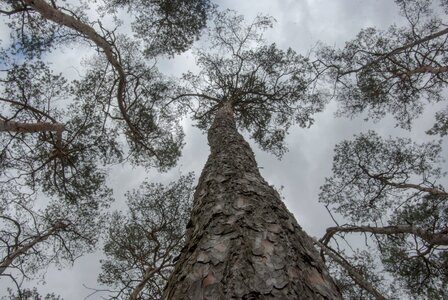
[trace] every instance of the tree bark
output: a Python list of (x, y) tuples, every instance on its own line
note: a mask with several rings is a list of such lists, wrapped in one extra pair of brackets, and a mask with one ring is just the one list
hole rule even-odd
[(5, 131), (23, 133), (50, 132), (48, 131), (61, 132), (64, 130), (64, 125), (57, 123), (47, 123), (43, 122), (29, 123), (24, 123), (13, 121), (8, 121), (0, 120), (0, 132)]
[(330, 277), (311, 240), (301, 228), (282, 202), (278, 193), (261, 177), (252, 151), (249, 145), (237, 131), (230, 103), (226, 103), (217, 112), (214, 122), (208, 132), (208, 137), (211, 153), (201, 175), (195, 194), (193, 208), (187, 232), (187, 240), (165, 289), (163, 299), (189, 299), (193, 300), (210, 299), (341, 299), (339, 291)]
[(327, 228), (327, 232), (321, 240), (326, 246), (334, 235), (334, 234), (343, 232), (346, 233), (351, 233), (355, 232), (364, 233), (369, 233), (386, 235), (409, 234), (415, 235), (428, 243), (432, 245), (439, 245), (448, 246), (448, 228), (438, 232), (431, 232), (413, 225), (395, 225), (391, 226), (380, 227), (362, 226), (347, 226), (331, 227)]
[(11, 121), (0, 120), (0, 132), (12, 132), (25, 133), (48, 132), (56, 132), (56, 146), (58, 149), (62, 149), (62, 134), (65, 129), (64, 125), (59, 123), (50, 123), (42, 122), (30, 123), (26, 123)]

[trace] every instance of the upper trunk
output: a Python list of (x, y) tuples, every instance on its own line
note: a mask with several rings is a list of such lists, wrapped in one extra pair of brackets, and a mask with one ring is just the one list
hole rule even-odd
[(211, 153), (201, 175), (195, 194), (191, 219), (187, 233), (187, 241), (165, 290), (163, 299), (189, 299), (194, 300), (209, 299), (341, 299), (339, 291), (329, 276), (310, 239), (297, 223), (292, 214), (288, 211), (275, 190), (261, 177), (252, 151), (249, 145), (237, 131), (230, 104), (220, 107), (208, 134)]

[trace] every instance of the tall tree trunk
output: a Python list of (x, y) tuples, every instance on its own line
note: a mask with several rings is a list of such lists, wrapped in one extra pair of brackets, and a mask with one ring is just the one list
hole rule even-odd
[(238, 299), (341, 299), (340, 293), (328, 274), (309, 237), (303, 231), (281, 200), (277, 192), (261, 177), (252, 151), (249, 145), (237, 131), (230, 103), (226, 103), (218, 111), (208, 134), (211, 153), (201, 175), (195, 194), (191, 219), (187, 233), (187, 241), (164, 291), (163, 299), (219, 300)]

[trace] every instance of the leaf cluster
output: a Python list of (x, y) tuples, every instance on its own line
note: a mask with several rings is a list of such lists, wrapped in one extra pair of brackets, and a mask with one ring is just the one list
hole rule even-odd
[(146, 57), (155, 57), (159, 55), (167, 55), (172, 56), (183, 52), (189, 49), (193, 42), (199, 38), (201, 31), (205, 28), (208, 14), (212, 11), (213, 7), (209, 0), (139, 0), (135, 1), (125, 0), (106, 0), (100, 9), (105, 12), (110, 13), (116, 13), (121, 9), (126, 9), (135, 18), (132, 22), (132, 28), (135, 36), (143, 41), (145, 45), (143, 52)]
[(318, 92), (313, 92), (312, 66), (308, 59), (298, 54), (293, 49), (281, 50), (275, 44), (267, 45), (263, 40), (262, 35), (264, 31), (272, 26), (273, 19), (263, 16), (258, 16), (249, 24), (245, 24), (243, 17), (231, 11), (225, 11), (215, 14), (213, 22), (207, 33), (207, 42), (203, 49), (196, 49), (196, 63), (202, 69), (196, 74), (191, 72), (184, 74), (185, 87), (178, 92), (176, 99), (181, 98), (186, 101), (185, 105), (194, 112), (194, 118), (198, 123), (198, 127), (205, 130), (209, 127), (213, 119), (214, 113), (223, 103), (230, 102), (233, 108), (237, 125), (242, 129), (247, 131), (263, 150), (269, 151), (280, 157), (287, 151), (283, 141), (290, 126), (297, 124), (303, 127), (309, 126), (313, 123), (312, 114), (322, 110), (324, 103)]
[(344, 141), (336, 146), (333, 167), (333, 174), (321, 188), (320, 200), (334, 211), (342, 215), (352, 223), (328, 229), (323, 241), (328, 242), (344, 239), (347, 234), (359, 232), (377, 248), (384, 269), (391, 274), (396, 286), (400, 286), (415, 298), (426, 297), (433, 299), (444, 299), (447, 282), (446, 259), (448, 241), (446, 237), (448, 216), (447, 204), (448, 194), (440, 183), (444, 175), (439, 166), (442, 161), (440, 143), (433, 142), (417, 144), (408, 139), (401, 138), (384, 140), (371, 130), (369, 133), (359, 135), (352, 141)]
[[(48, 1), (2, 0), (0, 4), (0, 15), (11, 37), (2, 44), (6, 47), (0, 50), (0, 127), (3, 131), (0, 136), (0, 189), (4, 192), (0, 214), (2, 224), (0, 273), (13, 280), (20, 294), (22, 282), (31, 278), (52, 263), (63, 266), (94, 248), (99, 238), (105, 211), (112, 200), (112, 190), (105, 184), (109, 165), (128, 162), (149, 168), (155, 167), (163, 171), (171, 167), (176, 163), (183, 145), (183, 133), (179, 123), (179, 112), (174, 104), (166, 101), (166, 95), (174, 84), (165, 79), (149, 60), (157, 55), (173, 55), (186, 50), (198, 37), (206, 22), (206, 18), (211, 6), (208, 0), (188, 1), (105, 1), (110, 13), (118, 18), (120, 9), (126, 9), (134, 18), (134, 35), (133, 39), (119, 33), (120, 27), (109, 29), (100, 19), (92, 21), (92, 16), (99, 16), (92, 1), (81, 1), (77, 4), (61, 0)], [(85, 68), (71, 83), (60, 74), (54, 74), (46, 56), (54, 49), (61, 49), (68, 44), (88, 47), (98, 53), (84, 64)], [(16, 129), (10, 130), (7, 125), (15, 123)]]
[(137, 299), (160, 299), (166, 280), (174, 265), (172, 260), (180, 251), (183, 245), (185, 230), (190, 211), (192, 200), (194, 175), (190, 173), (185, 176), (181, 176), (178, 181), (166, 185), (144, 182), (139, 189), (127, 194), (128, 202), (128, 209), (126, 213), (116, 212), (112, 215), (107, 226), (104, 249), (107, 258), (102, 261), (102, 272), (99, 277), (99, 282), (112, 287), (117, 291), (113, 295), (113, 299), (127, 299), (131, 295)]
[[(393, 25), (386, 30), (371, 28), (362, 29), (354, 40), (345, 43), (345, 47), (341, 49), (335, 49), (331, 47), (322, 47), (317, 54), (318, 58), (315, 64), (319, 74), (326, 74), (334, 86), (335, 92), (335, 97), (339, 104), (338, 115), (353, 116), (367, 111), (369, 118), (377, 120), (388, 114), (392, 114), (402, 128), (410, 129), (413, 120), (422, 114), (425, 103), (431, 102), (435, 103), (444, 100), (443, 92), (447, 82), (448, 71), (447, 66), (448, 58), (446, 50), (448, 29), (446, 27), (446, 16), (439, 14), (440, 8), (430, 1), (395, 1), (410, 26), (404, 27)], [(442, 1), (440, 5), (446, 7), (446, 3)], [(438, 120), (443, 122), (444, 118), (439, 117)]]

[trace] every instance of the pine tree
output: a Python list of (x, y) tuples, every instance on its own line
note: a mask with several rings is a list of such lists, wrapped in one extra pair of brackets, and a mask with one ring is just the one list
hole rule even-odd
[[(209, 33), (210, 43), (222, 53), (228, 50), (229, 55), (224, 57), (199, 51), (197, 61), (205, 69), (195, 78), (191, 73), (187, 77), (196, 89), (185, 92), (184, 96), (199, 101), (199, 108), (196, 112), (201, 126), (207, 129), (211, 153), (201, 175), (194, 197), (193, 207), (187, 233), (187, 240), (165, 290), (163, 299), (340, 299), (339, 291), (328, 274), (312, 242), (283, 203), (278, 193), (261, 176), (252, 150), (237, 129), (237, 125), (252, 131), (254, 138), (266, 149), (270, 149), (280, 155), (285, 131), (293, 122), (291, 118), (304, 124), (309, 121), (309, 114), (319, 109), (315, 102), (307, 100), (306, 59), (297, 55), (290, 49), (285, 52), (273, 45), (263, 46), (260, 31), (271, 26), (271, 19), (259, 16), (247, 28), (243, 24), (243, 18), (227, 11), (214, 17), (215, 26)], [(201, 78), (210, 85), (200, 85)], [(211, 125), (207, 126), (209, 119), (213, 119)], [(255, 48), (249, 47), (255, 42)]]

